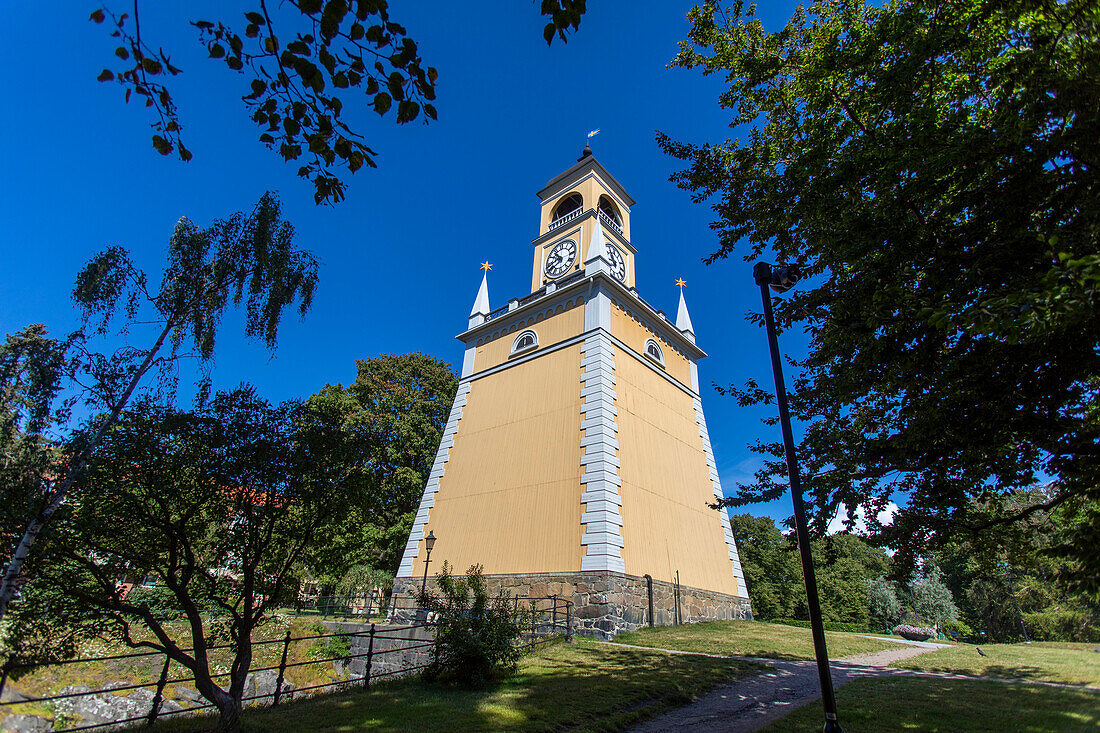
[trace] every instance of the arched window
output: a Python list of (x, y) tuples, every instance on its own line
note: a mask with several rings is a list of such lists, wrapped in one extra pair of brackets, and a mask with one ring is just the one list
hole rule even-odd
[(577, 217), (581, 212), (583, 204), (583, 197), (578, 193), (572, 193), (561, 200), (556, 207), (550, 224), (551, 228)]
[(532, 330), (528, 329), (520, 333), (515, 339), (511, 348), (510, 354), (515, 354), (534, 349), (538, 344), (537, 334)]
[(619, 233), (622, 234), (622, 219), (614, 203), (607, 196), (600, 196), (598, 204), (598, 208), (601, 215), (601, 220), (606, 224), (608, 224)]
[(646, 342), (645, 351), (646, 356), (652, 359), (663, 366), (664, 364), (663, 354), (659, 344), (652, 338)]

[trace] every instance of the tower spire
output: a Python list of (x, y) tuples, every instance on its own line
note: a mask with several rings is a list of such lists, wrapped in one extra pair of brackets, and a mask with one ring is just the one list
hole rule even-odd
[(471, 328), (484, 322), (491, 311), (489, 301), (487, 282), (487, 273), (492, 267), (491, 263), (486, 262), (481, 265), (481, 269), (484, 271), (483, 278), (474, 303), (469, 318), (469, 326)]
[(611, 262), (607, 249), (607, 244), (598, 215), (594, 221), (593, 229), (588, 250), (588, 255), (585, 261), (585, 274), (588, 275), (596, 271), (610, 272)]
[(683, 293), (683, 288), (686, 284), (681, 278), (676, 281), (680, 288), (680, 296), (678, 310), (675, 324), (677, 329), (683, 333), (694, 343), (695, 337), (694, 330)]

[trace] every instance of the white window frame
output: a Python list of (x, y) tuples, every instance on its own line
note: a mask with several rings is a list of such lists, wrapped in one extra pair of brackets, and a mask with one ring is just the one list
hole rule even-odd
[[(525, 329), (517, 335), (512, 344), (509, 356), (528, 352), (538, 348), (538, 335), (533, 329)], [(525, 346), (519, 346), (520, 340), (529, 335), (533, 338), (533, 343)]]
[[(659, 343), (655, 339), (651, 338), (646, 341), (644, 351), (644, 355), (655, 362), (664, 367), (665, 363), (662, 350)], [(651, 345), (656, 351), (656, 355), (650, 352)]]

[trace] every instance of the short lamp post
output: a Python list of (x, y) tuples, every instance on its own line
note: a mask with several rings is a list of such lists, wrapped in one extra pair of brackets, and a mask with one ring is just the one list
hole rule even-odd
[(814, 568), (796, 457), (783, 375), (769, 288), (781, 293), (791, 288), (801, 276), (797, 268), (790, 266), (779, 266), (774, 269), (768, 263), (757, 263), (753, 270), (754, 280), (760, 288), (766, 327), (769, 343), (778, 406), (795, 517), (796, 531), (804, 576), (813, 639), (826, 722), (823, 729), (827, 733), (843, 733), (837, 717), (835, 698), (828, 658)]
[(424, 540), (427, 553), (424, 566), (424, 572), (421, 591), (421, 597), (426, 593), (426, 584), (428, 573), (428, 567), (430, 563), (430, 558), (431, 552), (435, 544), (436, 540), (434, 535), (434, 531), (430, 531), (428, 536)]

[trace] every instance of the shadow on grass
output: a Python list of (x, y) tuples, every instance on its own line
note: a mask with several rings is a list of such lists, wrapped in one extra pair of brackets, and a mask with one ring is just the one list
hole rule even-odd
[[(875, 679), (867, 678), (854, 680), (837, 691), (837, 704), (840, 722), (849, 733), (881, 733), (903, 730), (915, 730), (941, 733), (960, 731), (1012, 731), (1072, 733), (1096, 730), (1100, 723), (1100, 694), (1090, 691), (977, 680), (941, 680), (925, 678), (892, 677)], [(779, 733), (819, 729), (823, 721), (823, 711), (818, 701), (795, 712), (765, 729), (769, 733)]]
[[(580, 643), (547, 648), (524, 660), (517, 674), (488, 688), (472, 690), (449, 684), (425, 684), (415, 680), (398, 681), (373, 689), (299, 701), (274, 709), (245, 711), (245, 731), (299, 730), (322, 731), (386, 730), (399, 731), (505, 730), (528, 731), (617, 731), (681, 705), (734, 678), (756, 673), (762, 666), (730, 660), (627, 650)], [(179, 721), (165, 726), (163, 730), (199, 730), (204, 727), (197, 721)]]

